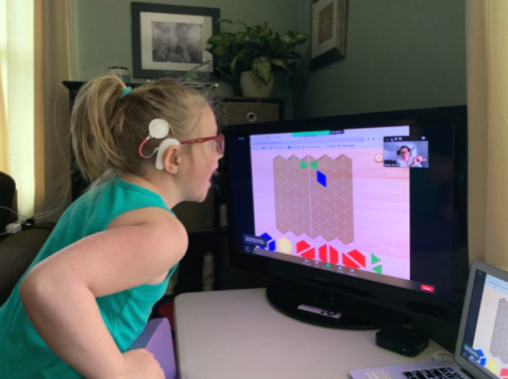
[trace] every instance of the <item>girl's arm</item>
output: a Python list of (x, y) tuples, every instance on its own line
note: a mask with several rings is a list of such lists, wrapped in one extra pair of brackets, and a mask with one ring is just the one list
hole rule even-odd
[(187, 249), (187, 235), (181, 223), (166, 211), (156, 208), (147, 208), (130, 212), (118, 217), (107, 230), (87, 237), (54, 254), (37, 265), (28, 273), (20, 287), (20, 294), (25, 309), (35, 328), (54, 353), (84, 376), (91, 379), (114, 378), (158, 377), (160, 370), (153, 357), (147, 352), (137, 354), (133, 352), (121, 354), (103, 321), (95, 299), (144, 284), (155, 284), (164, 280), (169, 269), (181, 259)]

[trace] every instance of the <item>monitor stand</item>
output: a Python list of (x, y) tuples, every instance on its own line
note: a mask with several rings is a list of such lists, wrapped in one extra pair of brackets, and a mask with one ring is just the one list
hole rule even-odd
[(378, 329), (388, 326), (408, 324), (412, 321), (411, 317), (403, 313), (379, 306), (360, 301), (328, 291), (283, 280), (277, 279), (267, 288), (267, 298), (274, 307), (283, 313), (293, 318), (309, 323), (332, 328), (361, 330)]

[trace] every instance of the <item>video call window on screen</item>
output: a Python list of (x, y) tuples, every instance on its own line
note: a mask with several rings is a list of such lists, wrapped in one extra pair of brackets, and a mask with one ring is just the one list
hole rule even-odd
[(384, 167), (417, 168), (429, 168), (428, 150), (428, 139), (424, 136), (394, 136), (392, 137), (384, 137), (383, 148)]

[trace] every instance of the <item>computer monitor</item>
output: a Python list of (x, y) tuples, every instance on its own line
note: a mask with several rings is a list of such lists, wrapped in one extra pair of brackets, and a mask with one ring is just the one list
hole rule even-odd
[(228, 225), (231, 262), (234, 266), (267, 274), (274, 278), (274, 282), (267, 290), (267, 298), (276, 308), (289, 315), (312, 323), (343, 328), (374, 328), (403, 320), (407, 316), (421, 316), (458, 323), (468, 272), (467, 227), (467, 119), (465, 106), (363, 114), (226, 127), (225, 187), (228, 210)]

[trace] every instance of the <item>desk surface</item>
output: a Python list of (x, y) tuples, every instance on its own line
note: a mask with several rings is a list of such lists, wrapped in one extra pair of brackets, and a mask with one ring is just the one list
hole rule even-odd
[(443, 349), (431, 340), (428, 349), (415, 358), (408, 358), (375, 346), (375, 331), (350, 331), (333, 329), (307, 324), (291, 318), (279, 312), (269, 304), (265, 294), (265, 289), (250, 289), (180, 294), (175, 301), (175, 320), (179, 370), (181, 379), (309, 379), (348, 378), (348, 372), (352, 369), (406, 363), (431, 361), (434, 353)]

